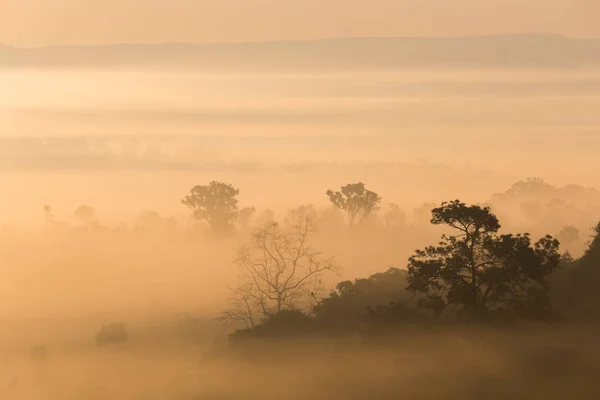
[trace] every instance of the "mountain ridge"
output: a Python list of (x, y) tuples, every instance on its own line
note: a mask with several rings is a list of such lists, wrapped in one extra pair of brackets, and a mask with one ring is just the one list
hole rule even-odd
[(505, 67), (509, 66), (566, 67), (592, 65), (600, 65), (600, 39), (581, 39), (549, 34), (525, 35), (501, 35), (446, 37), (375, 37), (329, 38), (309, 40), (221, 43), (168, 43), (146, 44), (123, 43), (108, 45), (83, 45), (22, 48), (0, 45), (0, 67), (53, 66), (132, 66), (149, 65), (182, 66), (249, 67), (267, 68), (288, 67), (382, 68), (440, 66), (472, 66)]

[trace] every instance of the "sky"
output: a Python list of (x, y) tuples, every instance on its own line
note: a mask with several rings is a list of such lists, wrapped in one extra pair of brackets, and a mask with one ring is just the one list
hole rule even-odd
[(516, 33), (552, 33), (575, 37), (600, 38), (600, 0), (332, 0), (0, 0), (0, 43), (23, 47), (54, 45), (181, 42), (226, 42), (311, 39), (332, 37), (415, 36), (453, 36)]

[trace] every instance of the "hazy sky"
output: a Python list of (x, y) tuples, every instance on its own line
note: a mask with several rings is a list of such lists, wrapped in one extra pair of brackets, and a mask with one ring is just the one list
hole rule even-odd
[(579, 37), (600, 37), (600, 0), (263, 0), (0, 0), (0, 43), (22, 46), (35, 46), (51, 44), (104, 44), (120, 42), (207, 42), (297, 39), (348, 36), (438, 36), (506, 33), (555, 33)]

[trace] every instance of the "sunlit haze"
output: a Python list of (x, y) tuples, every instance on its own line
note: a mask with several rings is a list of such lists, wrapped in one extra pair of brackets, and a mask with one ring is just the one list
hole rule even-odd
[(335, 0), (280, 1), (276, 0), (59, 0), (4, 0), (1, 5), (0, 24), (0, 43), (23, 46), (90, 44), (186, 42), (227, 42), (302, 39), (330, 37), (415, 36), (452, 36), (513, 33), (553, 33), (579, 37), (600, 37), (600, 28), (596, 21), (600, 15), (600, 3), (594, 0), (535, 0), (531, 1), (509, 0), (417, 0), (351, 0), (341, 3)]
[(0, 400), (265, 399), (290, 400), (461, 399), (592, 399), (598, 397), (600, 296), (600, 2), (595, 0), (302, 0), (0, 0)]

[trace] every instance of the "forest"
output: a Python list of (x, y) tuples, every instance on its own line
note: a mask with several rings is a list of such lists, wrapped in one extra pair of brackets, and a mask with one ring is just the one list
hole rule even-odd
[[(600, 228), (598, 221), (600, 192), (577, 185), (555, 186), (539, 178), (528, 178), (478, 204), (451, 199), (437, 203), (426, 202), (411, 211), (385, 198), (385, 194), (360, 181), (324, 189), (320, 205), (302, 204), (279, 214), (240, 202), (240, 190), (228, 182), (214, 181), (194, 186), (180, 196), (181, 218), (147, 210), (115, 227), (103, 222), (93, 205), (81, 205), (65, 218), (47, 204), (39, 215), (45, 224), (38, 231), (18, 231), (7, 226), (2, 232), (2, 262), (7, 268), (3, 288), (5, 329), (0, 341), (5, 358), (0, 370), (9, 381), (2, 395), (11, 398), (138, 398), (358, 398), (481, 398), (528, 398), (532, 389), (542, 398), (558, 398), (568, 392), (584, 399), (595, 388), (594, 379), (600, 368), (594, 337), (598, 331)], [(236, 386), (225, 383), (235, 375)]]
[[(239, 188), (220, 180), (194, 186), (180, 199), (186, 218), (166, 217), (154, 211), (141, 212), (131, 223), (112, 227), (101, 222), (94, 207), (82, 204), (74, 211), (69, 222), (57, 217), (51, 205), (43, 207), (44, 228), (35, 234), (3, 229), (3, 262), (29, 251), (30, 264), (45, 260), (52, 272), (22, 262), (21, 272), (8, 270), (3, 296), (17, 300), (16, 291), (28, 285), (35, 295), (8, 304), (21, 310), (21, 322), (5, 312), (5, 325), (14, 329), (3, 334), (1, 343), (18, 360), (35, 365), (36, 383), (47, 396), (50, 370), (72, 376), (78, 362), (97, 367), (95, 388), (81, 384), (99, 398), (126, 396), (117, 382), (140, 367), (140, 375), (157, 374), (157, 382), (167, 378), (149, 360), (177, 366), (193, 362), (192, 372), (168, 380), (168, 394), (182, 393), (179, 398), (194, 398), (195, 393), (231, 393), (223, 398), (280, 398), (282, 391), (294, 391), (288, 398), (363, 398), (369, 393), (381, 398), (440, 398), (476, 398), (486, 392), (491, 398), (524, 397), (529, 383), (547, 398), (570, 392), (585, 396), (594, 387), (592, 377), (600, 368), (593, 339), (597, 330), (600, 280), (597, 269), (600, 246), (597, 191), (574, 185), (557, 187), (535, 177), (518, 182), (484, 202), (472, 204), (456, 199), (423, 205), (409, 213), (360, 181), (322, 191), (328, 206), (298, 205), (279, 217), (271, 210), (241, 205)], [(253, 378), (225, 391), (222, 378), (250, 367)], [(13, 377), (5, 393), (16, 395), (32, 385)], [(45, 276), (46, 293), (24, 278), (23, 271)], [(255, 384), (266, 376), (277, 376), (274, 387)], [(380, 380), (391, 374), (405, 383), (400, 387)], [(440, 385), (432, 388), (420, 380), (430, 373)], [(365, 359), (373, 359), (371, 371), (358, 372)], [(440, 367), (446, 361), (456, 364), (451, 373)], [(158, 286), (143, 286), (144, 279), (158, 279)], [(313, 376), (305, 362), (319, 362)], [(136, 396), (155, 386), (135, 387)], [(67, 384), (70, 397), (82, 394)], [(154, 307), (147, 302), (149, 291), (154, 297)], [(513, 383), (500, 385), (501, 378)], [(193, 256), (201, 246), (205, 252)], [(107, 375), (109, 364), (116, 369)]]

